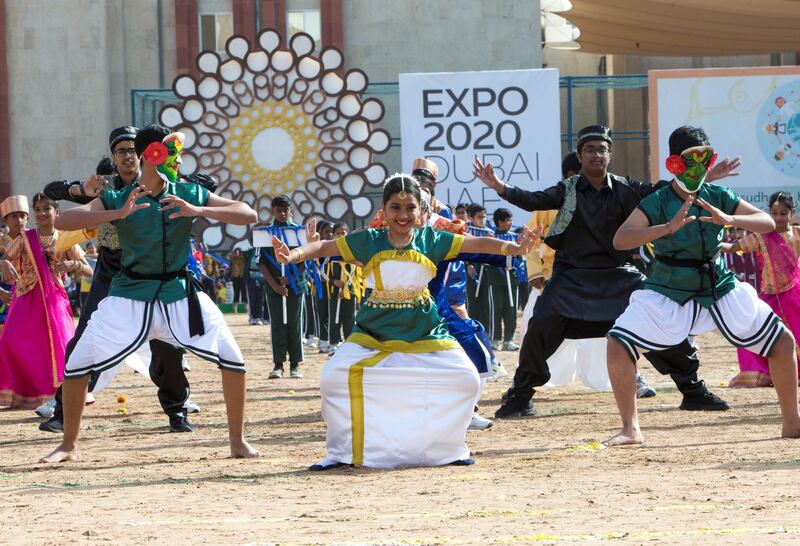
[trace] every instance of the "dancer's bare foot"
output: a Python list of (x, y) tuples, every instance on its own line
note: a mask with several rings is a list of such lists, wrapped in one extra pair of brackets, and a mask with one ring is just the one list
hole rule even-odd
[(76, 447), (69, 448), (62, 444), (48, 455), (39, 459), (38, 463), (57, 463), (78, 460), (78, 451)]
[(237, 443), (231, 442), (231, 458), (254, 458), (262, 456), (261, 452), (252, 447), (246, 440), (243, 439)]
[(608, 447), (612, 447), (624, 445), (634, 445), (643, 443), (643, 436), (638, 428), (628, 431), (624, 429), (619, 433), (609, 438), (602, 442), (602, 445)]
[(791, 438), (793, 439), (800, 438), (800, 425), (788, 425), (784, 424), (782, 428), (782, 438)]

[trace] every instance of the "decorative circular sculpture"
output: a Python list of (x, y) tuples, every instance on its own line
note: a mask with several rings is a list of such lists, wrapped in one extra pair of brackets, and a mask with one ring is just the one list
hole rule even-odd
[[(173, 91), (182, 102), (164, 107), (158, 116), (161, 123), (186, 135), (181, 173), (186, 175), (198, 172), (212, 176), (219, 181), (218, 194), (246, 202), (257, 211), (260, 221), (271, 220), (270, 201), (274, 195), (287, 194), (294, 205), (294, 220), (301, 224), (315, 214), (334, 221), (350, 216), (369, 219), (375, 213), (375, 204), (362, 194), (372, 188), (380, 188), (388, 171), (374, 156), (387, 152), (392, 143), (389, 132), (373, 127), (384, 116), (384, 106), (377, 98), (362, 99), (368, 84), (367, 74), (356, 68), (343, 73), (343, 55), (337, 48), (326, 48), (315, 57), (313, 39), (306, 33), (294, 34), (288, 49), (280, 48), (280, 34), (272, 28), (259, 33), (257, 44), (252, 44), (243, 36), (232, 36), (226, 43), (227, 59), (212, 51), (201, 52), (196, 58), (199, 76), (180, 75), (173, 81)], [(231, 226), (202, 218), (198, 221), (204, 243), (211, 247), (229, 247), (246, 241), (249, 230), (241, 226)]]

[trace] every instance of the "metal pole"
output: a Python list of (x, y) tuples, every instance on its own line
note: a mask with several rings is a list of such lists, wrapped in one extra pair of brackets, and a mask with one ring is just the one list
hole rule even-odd
[(574, 150), (573, 125), (573, 110), (572, 112), (573, 104), (573, 77), (566, 77), (567, 91), (567, 139), (568, 151)]

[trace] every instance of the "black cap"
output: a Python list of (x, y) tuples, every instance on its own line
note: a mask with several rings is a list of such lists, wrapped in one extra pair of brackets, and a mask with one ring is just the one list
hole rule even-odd
[(134, 140), (138, 131), (137, 127), (129, 126), (125, 126), (114, 129), (109, 136), (109, 143), (110, 149), (113, 153), (114, 148), (120, 141), (127, 140)]
[(583, 128), (578, 133), (577, 149), (580, 150), (584, 142), (595, 140), (602, 140), (606, 142), (610, 145), (612, 144), (611, 132), (609, 128), (599, 124), (597, 125), (591, 125)]

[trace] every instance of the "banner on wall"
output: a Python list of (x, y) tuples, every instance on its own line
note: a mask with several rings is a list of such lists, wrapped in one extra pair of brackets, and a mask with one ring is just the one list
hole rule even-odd
[(472, 163), (476, 156), (486, 163), (492, 163), (498, 176), (506, 182), (528, 190), (542, 189), (560, 181), (561, 146), (560, 141), (559, 75), (556, 69), (521, 70), (414, 74), (401, 74), (399, 80), (403, 170), (409, 170), (414, 159), (422, 157), (435, 161), (439, 168), (435, 197), (453, 207), (459, 203), (477, 202), (484, 205), (490, 215), (496, 208), (507, 207), (514, 212), (514, 223), (520, 225), (528, 221), (529, 214), (509, 205), (472, 175)]
[(705, 130), (720, 158), (742, 156), (741, 175), (719, 182), (731, 187), (746, 200), (763, 209), (767, 208), (769, 195), (778, 190), (793, 191), (800, 199), (800, 66), (770, 67), (649, 71), (651, 175), (655, 179), (671, 179), (664, 162), (669, 155), (668, 140), (670, 133), (681, 125), (699, 126)]

